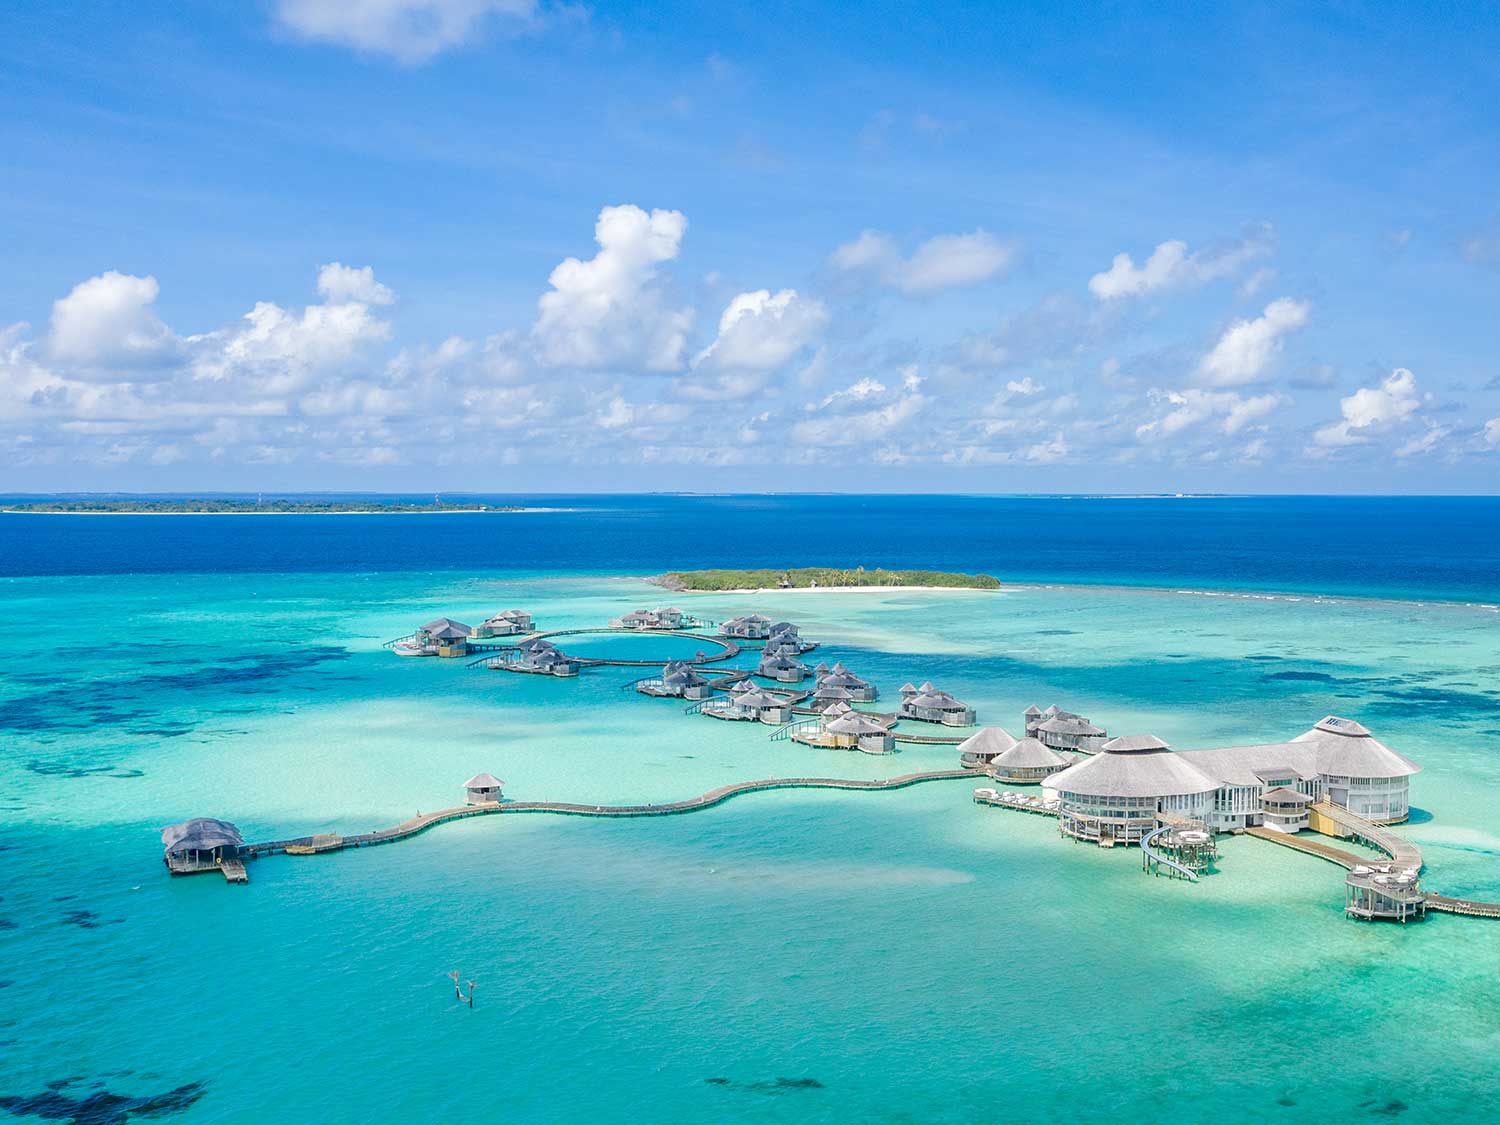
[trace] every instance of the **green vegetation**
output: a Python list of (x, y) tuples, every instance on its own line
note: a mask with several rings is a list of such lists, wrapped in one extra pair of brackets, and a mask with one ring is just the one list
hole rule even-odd
[(504, 512), (522, 510), (516, 507), (467, 502), (441, 501), (422, 503), (372, 501), (328, 501), (277, 499), (256, 500), (240, 499), (190, 499), (55, 500), (13, 503), (0, 506), (0, 512), (33, 513), (134, 514), (322, 514), (366, 513), (371, 514), (455, 512)]
[(830, 587), (935, 587), (994, 590), (1002, 586), (996, 578), (982, 574), (976, 575), (924, 570), (913, 570), (819, 568), (734, 570), (718, 569), (668, 573), (652, 580), (658, 584), (677, 591), (721, 591), (725, 590)]

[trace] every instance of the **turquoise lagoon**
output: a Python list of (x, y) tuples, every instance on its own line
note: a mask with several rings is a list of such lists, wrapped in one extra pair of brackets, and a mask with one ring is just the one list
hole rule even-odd
[[(476, 818), (389, 848), (253, 862), (249, 886), (165, 876), (156, 835), (164, 824), (199, 814), (233, 819), (249, 838), (327, 830), (360, 831), (458, 802), (463, 779), (489, 769), (515, 798), (617, 803), (682, 798), (730, 781), (781, 775), (880, 777), (953, 764), (951, 748), (914, 748), (885, 760), (768, 741), (769, 728), (684, 716), (682, 705), (620, 691), (631, 670), (602, 668), (565, 681), (465, 669), (463, 661), (397, 659), (380, 644), (441, 613), (469, 622), (514, 604), (548, 628), (585, 627), (668, 597), (637, 579), (554, 572), (477, 578), (450, 572), (13, 577), (0, 585), (0, 626), (11, 647), (0, 678), (0, 1096), (88, 1121), (91, 1093), (146, 1098), (187, 1086), (174, 1122), (435, 1120), (440, 1116), (553, 1121), (947, 1121), (1157, 1117), (1424, 1121), (1500, 1115), (1492, 1074), (1500, 1060), (1500, 924), (1439, 916), (1410, 927), (1345, 922), (1339, 869), (1253, 839), (1226, 839), (1217, 873), (1196, 886), (1145, 877), (1137, 853), (1063, 843), (1048, 820), (974, 806), (964, 780), (886, 793), (781, 792), (751, 795), (691, 816), (606, 823), (550, 816)], [(790, 618), (891, 697), (902, 681), (931, 679), (1014, 731), (1027, 703), (1073, 706), (1117, 733), (1151, 731), (1180, 747), (1283, 739), (1331, 712), (1356, 717), (1421, 764), (1409, 834), (1423, 845), (1431, 888), (1500, 899), (1500, 616), (1479, 605), (1033, 585), (994, 594), (894, 592), (671, 597), (713, 619), (752, 609)], [(474, 1010), (454, 1003), (448, 970), (478, 981)]]

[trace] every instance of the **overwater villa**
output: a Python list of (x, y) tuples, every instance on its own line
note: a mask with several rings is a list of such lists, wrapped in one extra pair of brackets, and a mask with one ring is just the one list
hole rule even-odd
[(711, 681), (696, 670), (693, 665), (685, 661), (671, 661), (665, 665), (659, 677), (640, 680), (635, 684), (637, 692), (657, 697), (671, 697), (698, 700), (708, 698), (714, 693)]
[(1373, 737), (1362, 724), (1330, 715), (1303, 734), (1285, 743), (1176, 752), (1154, 735), (1127, 736), (1106, 741), (1100, 753), (1045, 779), (1044, 785), (1060, 801), (1060, 821), (1064, 834), (1105, 844), (1138, 842), (1164, 817), (1199, 821), (1210, 831), (1231, 831), (1264, 825), (1288, 833), (1309, 825), (1316, 802), (1327, 801), (1371, 822), (1388, 824), (1405, 820), (1409, 813), (1409, 780), (1420, 768)]
[(521, 642), (514, 650), (506, 652), (499, 660), (490, 662), (489, 666), (498, 670), (565, 677), (576, 676), (581, 665), (577, 659), (569, 656), (545, 639), (538, 638)]
[(855, 750), (867, 753), (882, 754), (895, 752), (895, 740), (891, 730), (871, 716), (851, 709), (825, 713), (821, 720), (793, 730), (790, 735), (793, 740), (811, 746), (822, 748)]
[(934, 688), (930, 683), (925, 683), (918, 688), (913, 688), (908, 684), (902, 688), (899, 715), (903, 718), (952, 726), (973, 726), (978, 718), (974, 709), (948, 693)]
[(1001, 727), (985, 727), (959, 744), (960, 763), (964, 768), (977, 769), (984, 769), (993, 758), (1016, 744), (1016, 739)]
[(1034, 737), (1044, 745), (1055, 751), (1073, 751), (1085, 753), (1097, 753), (1108, 739), (1107, 731), (1078, 716), (1058, 715), (1045, 720), (1037, 726)]
[(173, 876), (223, 870), (230, 881), (240, 881), (245, 871), (238, 855), (245, 842), (236, 825), (223, 820), (200, 817), (166, 827), (161, 834), (164, 862)]
[(410, 636), (390, 646), (399, 656), (411, 656), (463, 657), (469, 653), (468, 641), (473, 631), (468, 625), (443, 617), (427, 623), (419, 628)]
[(1095, 753), (1109, 737), (1106, 731), (1094, 725), (1085, 717), (1062, 709), (1054, 703), (1044, 710), (1032, 705), (1023, 714), (1025, 737), (1037, 739), (1054, 750)]
[(704, 701), (699, 713), (716, 718), (735, 721), (758, 721), (774, 725), (780, 725), (793, 719), (792, 703), (787, 697), (771, 693), (757, 687), (748, 687), (744, 690)]
[(755, 672), (757, 676), (774, 680), (781, 683), (801, 683), (810, 673), (810, 668), (788, 655), (780, 654), (763, 656)]
[(482, 772), (469, 779), (464, 785), (466, 797), (465, 805), (476, 805), (501, 802), (503, 782), (486, 772)]
[(834, 685), (820, 684), (809, 699), (803, 702), (802, 706), (821, 712), (841, 704), (847, 706), (853, 702), (853, 697), (847, 689)]
[(719, 628), (719, 632), (723, 637), (739, 640), (761, 640), (769, 637), (772, 624), (769, 618), (759, 614), (750, 614), (744, 616), (736, 617), (722, 623)]
[(1044, 779), (1072, 765), (1072, 760), (1063, 757), (1035, 738), (1023, 738), (991, 760), (986, 767), (986, 773), (997, 781), (1019, 785), (1041, 784)]
[(824, 665), (819, 665), (815, 672), (815, 682), (820, 689), (826, 686), (839, 687), (849, 692), (852, 699), (862, 702), (873, 702), (877, 697), (877, 690), (873, 684), (849, 671), (841, 661), (835, 663), (831, 669)]
[(528, 634), (534, 630), (532, 615), (517, 609), (509, 609), (497, 613), (474, 628), (472, 637), (480, 639)]
[(784, 621), (773, 624), (770, 629), (764, 647), (765, 652), (784, 651), (794, 655), (799, 655), (812, 651), (818, 647), (818, 643), (801, 638), (797, 625)]
[(680, 610), (670, 607), (653, 609), (636, 609), (610, 621), (609, 627), (616, 629), (645, 630), (674, 630), (680, 628), (683, 622), (683, 615)]

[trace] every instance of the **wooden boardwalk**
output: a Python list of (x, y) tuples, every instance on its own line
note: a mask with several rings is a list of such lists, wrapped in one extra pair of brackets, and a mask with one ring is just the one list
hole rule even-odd
[(1245, 834), (1318, 857), (1348, 869), (1372, 862), (1343, 849), (1306, 837), (1302, 834), (1290, 834), (1263, 827), (1250, 827), (1245, 829)]
[[(1245, 829), (1246, 834), (1321, 858), (1350, 870), (1357, 866), (1370, 864), (1371, 860), (1299, 833), (1292, 835), (1261, 827)], [(1430, 892), (1425, 895), (1426, 910), (1473, 917), (1500, 918), (1500, 903), (1447, 896)], [(1420, 852), (1415, 845), (1394, 833), (1381, 829), (1377, 833), (1386, 843), (1378, 844), (1372, 838), (1365, 841), (1390, 854), (1393, 862), (1403, 866), (1421, 868)], [(1354, 820), (1362, 820), (1353, 814), (1346, 814)]]
[(926, 782), (973, 777), (969, 770), (951, 770), (907, 774), (884, 780), (867, 780), (824, 778), (776, 778), (730, 784), (689, 799), (659, 804), (611, 806), (560, 802), (490, 802), (469, 806), (461, 806), (416, 816), (397, 825), (367, 833), (337, 836), (324, 834), (249, 844), (240, 849), (244, 857), (283, 853), (297, 855), (316, 854), (396, 842), (415, 836), (437, 825), (469, 817), (500, 814), (537, 813), (608, 818), (627, 818), (675, 815), (707, 809), (743, 794), (781, 789), (821, 789), (883, 791), (899, 789)]

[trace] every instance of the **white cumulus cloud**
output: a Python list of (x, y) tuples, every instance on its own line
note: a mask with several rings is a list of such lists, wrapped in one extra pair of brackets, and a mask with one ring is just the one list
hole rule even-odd
[(386, 286), (375, 279), (372, 267), (355, 268), (335, 262), (320, 266), (316, 289), (331, 303), (357, 302), (375, 305), (389, 305), (395, 300), (394, 293)]
[(548, 280), (553, 288), (539, 299), (539, 314), (531, 333), (542, 363), (552, 366), (592, 369), (614, 366), (670, 371), (681, 367), (692, 310), (669, 308), (659, 280), (660, 265), (677, 258), (688, 221), (681, 212), (657, 209), (649, 213), (634, 205), (603, 207), (596, 222), (595, 237), (600, 249), (592, 259), (567, 258), (553, 270)]
[(1136, 427), (1136, 437), (1143, 440), (1161, 436), (1169, 436), (1206, 422), (1212, 422), (1226, 435), (1236, 435), (1248, 425), (1267, 416), (1284, 401), (1280, 395), (1270, 394), (1246, 397), (1230, 391), (1208, 391), (1196, 388), (1178, 390), (1154, 390), (1149, 393), (1150, 401), (1159, 409), (1156, 417)]
[(100, 378), (118, 378), (109, 370), (159, 365), (175, 351), (175, 338), (151, 307), (159, 294), (159, 285), (153, 276), (139, 277), (110, 271), (81, 282), (53, 304), (47, 348), (51, 359), (74, 368), (76, 377), (87, 378), (91, 372), (101, 371)]
[(1309, 303), (1281, 297), (1268, 304), (1259, 318), (1236, 320), (1227, 328), (1213, 348), (1202, 360), (1198, 369), (1199, 379), (1213, 386), (1236, 386), (1257, 381), (1283, 346), (1283, 337), (1305, 325), (1309, 314)]
[(1122, 252), (1115, 256), (1109, 269), (1091, 276), (1088, 285), (1090, 291), (1101, 300), (1138, 296), (1164, 288), (1194, 286), (1238, 272), (1245, 264), (1273, 252), (1276, 243), (1275, 232), (1267, 225), (1261, 225), (1241, 240), (1210, 246), (1192, 253), (1184, 240), (1170, 240), (1159, 244), (1141, 266), (1137, 267), (1130, 254)]
[(1421, 406), (1415, 377), (1409, 369), (1397, 368), (1378, 387), (1362, 387), (1340, 401), (1341, 419), (1317, 430), (1314, 441), (1326, 449), (1366, 442), (1371, 434), (1385, 431), (1411, 418)]
[(732, 371), (769, 371), (778, 368), (814, 339), (829, 318), (825, 306), (819, 301), (799, 296), (794, 290), (784, 289), (773, 295), (767, 289), (740, 294), (732, 299), (720, 319), (718, 333), (714, 341), (695, 358), (693, 366)]

